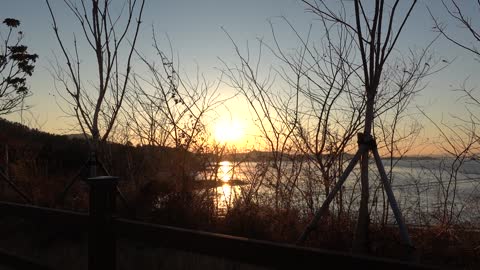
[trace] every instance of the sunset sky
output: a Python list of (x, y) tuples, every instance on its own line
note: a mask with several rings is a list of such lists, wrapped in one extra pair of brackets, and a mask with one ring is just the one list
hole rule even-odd
[[(213, 82), (219, 79), (222, 64), (220, 60), (230, 63), (238, 63), (233, 46), (223, 29), (229, 33), (241, 49), (246, 49), (248, 43), (254, 51), (257, 38), (264, 38), (266, 42), (271, 41), (270, 19), (281, 38), (284, 48), (294, 48), (297, 44), (287, 26), (279, 16), (284, 16), (300, 31), (306, 31), (311, 23), (316, 24), (314, 15), (305, 11), (305, 6), (298, 0), (173, 0), (159, 1), (147, 0), (137, 48), (147, 56), (151, 51), (153, 25), (164, 49), (170, 49), (166, 39), (166, 34), (170, 38), (175, 54), (179, 56), (181, 72), (192, 75), (198, 67), (208, 80)], [(49, 71), (56, 55), (60, 57), (59, 48), (52, 29), (50, 16), (44, 0), (4, 0), (0, 12), (1, 20), (9, 17), (21, 20), (21, 29), (25, 34), (24, 43), (29, 46), (30, 51), (39, 54), (34, 75), (29, 81), (33, 95), (27, 102), (32, 105), (32, 116), (43, 130), (54, 133), (65, 133), (67, 128), (66, 123), (71, 122), (59, 108), (55, 98), (54, 80)], [(451, 90), (459, 87), (466, 81), (469, 88), (478, 88), (480, 81), (478, 71), (480, 66), (478, 60), (440, 37), (433, 47), (437, 57), (451, 63), (447, 68), (427, 78), (428, 85), (415, 100), (411, 107), (420, 106), (433, 119), (437, 121), (445, 120), (453, 123), (457, 121), (453, 116), (464, 117), (466, 112), (459, 93)], [(447, 23), (452, 23), (436, 0), (424, 0), (419, 2), (398, 43), (398, 50), (406, 51), (410, 48), (423, 48), (437, 35), (432, 30), (433, 23), (425, 6), (430, 6), (432, 12)], [(229, 119), (233, 119), (235, 129), (242, 129), (245, 137), (255, 133), (247, 104), (237, 97), (227, 102), (218, 114), (225, 115), (218, 120), (224, 129)], [(71, 41), (72, 33), (79, 27), (61, 1), (53, 0), (52, 4), (63, 36)], [(424, 126), (422, 138), (433, 138), (438, 134), (428, 121), (422, 121)], [(478, 10), (472, 9), (470, 5), (473, 1), (460, 1), (468, 15), (479, 14)], [(220, 86), (221, 95), (230, 96), (235, 92), (226, 83)], [(18, 113), (6, 118), (19, 122)], [(141, 65), (137, 58), (133, 66)], [(415, 109), (411, 109), (411, 114), (419, 114)], [(455, 30), (455, 25), (450, 25), (450, 29)], [(459, 39), (466, 38), (460, 35)]]

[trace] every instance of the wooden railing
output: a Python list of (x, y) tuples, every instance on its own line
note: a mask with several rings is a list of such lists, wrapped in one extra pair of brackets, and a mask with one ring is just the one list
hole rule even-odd
[[(117, 239), (131, 239), (135, 241), (140, 241), (150, 246), (155, 247), (178, 250), (239, 262), (260, 266), (271, 269), (301, 269), (311, 265), (318, 269), (322, 266), (334, 267), (340, 269), (432, 269), (428, 267), (399, 261), (363, 256), (358, 256), (349, 254), (256, 240), (212, 233), (146, 223), (131, 220), (116, 218), (113, 214), (111, 205), (113, 201), (105, 188), (110, 189), (113, 194), (115, 185), (106, 184), (109, 180), (104, 178), (98, 182), (92, 181), (90, 185), (91, 193), (101, 197), (90, 198), (90, 214), (5, 202), (0, 202), (0, 216), (16, 216), (48, 224), (52, 226), (68, 227), (76, 231), (88, 231), (89, 236), (96, 236), (96, 240), (89, 237), (89, 269), (116, 269), (115, 243)], [(14, 268), (22, 261), (21, 257), (10, 256), (0, 251), (0, 265), (10, 266), (14, 269), (21, 269), (24, 267)], [(103, 186), (101, 192), (94, 191), (99, 183)], [(26, 265), (33, 262), (26, 260)]]

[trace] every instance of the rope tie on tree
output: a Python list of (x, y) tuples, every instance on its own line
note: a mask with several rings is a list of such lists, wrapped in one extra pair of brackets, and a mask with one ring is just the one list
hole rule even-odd
[(365, 147), (370, 150), (372, 149), (376, 149), (377, 147), (376, 141), (371, 134), (367, 134), (361, 133), (359, 132), (357, 135), (357, 143), (360, 148), (363, 144), (363, 146), (367, 146)]

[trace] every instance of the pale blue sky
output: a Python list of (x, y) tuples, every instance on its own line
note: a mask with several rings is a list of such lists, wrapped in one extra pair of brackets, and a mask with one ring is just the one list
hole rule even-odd
[[(305, 12), (305, 7), (297, 0), (147, 0), (138, 48), (148, 55), (151, 43), (151, 26), (155, 27), (157, 34), (161, 37), (169, 36), (176, 52), (180, 57), (181, 66), (184, 72), (192, 72), (198, 63), (201, 71), (212, 81), (218, 78), (218, 72), (215, 68), (221, 66), (218, 57), (227, 61), (236, 61), (233, 46), (221, 28), (225, 28), (241, 47), (245, 48), (246, 43), (254, 44), (256, 38), (264, 37), (268, 40), (271, 36), (268, 20), (272, 20), (280, 33), (285, 27), (277, 17), (285, 16), (302, 32), (312, 21), (313, 15)], [(0, 12), (0, 19), (11, 17), (21, 20), (21, 27), (25, 34), (25, 42), (32, 51), (40, 55), (34, 75), (29, 82), (33, 95), (28, 102), (34, 106), (32, 110), (44, 129), (51, 132), (62, 132), (63, 114), (58, 108), (52, 96), (55, 92), (52, 78), (48, 71), (49, 65), (59, 48), (51, 27), (51, 20), (45, 2), (41, 0), (3, 0)], [(469, 76), (471, 87), (479, 85), (478, 71), (479, 63), (466, 53), (441, 38), (434, 46), (435, 52), (440, 59), (450, 60), (456, 58), (456, 61), (443, 71), (429, 78), (429, 85), (416, 100), (419, 105), (425, 107), (435, 120), (442, 116), (463, 111), (463, 104), (456, 101), (458, 95), (450, 90), (459, 85)], [(447, 18), (436, 0), (425, 0), (420, 2), (406, 28), (398, 47), (400, 51), (410, 48), (423, 48), (435, 35), (431, 30), (432, 22), (424, 6), (428, 5), (442, 19)], [(61, 29), (65, 37), (70, 38), (75, 27), (75, 22), (60, 0), (52, 0), (53, 7), (57, 15)], [(480, 11), (473, 8), (473, 0), (462, 1), (468, 11), (478, 15)], [(285, 46), (295, 47), (295, 43), (290, 43), (286, 34), (283, 39)], [(224, 88), (225, 94), (231, 94), (230, 90)], [(13, 115), (8, 118), (16, 120), (17, 116)]]

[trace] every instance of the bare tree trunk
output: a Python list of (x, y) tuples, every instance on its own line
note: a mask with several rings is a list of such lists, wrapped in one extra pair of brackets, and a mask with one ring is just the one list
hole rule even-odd
[(95, 136), (90, 143), (89, 149), (90, 148), (89, 164), (89, 177), (95, 177), (97, 176), (97, 172), (98, 148), (98, 143), (99, 145), (98, 138), (99, 140), (98, 136)]
[[(361, 157), (361, 162), (360, 166), (361, 170), (361, 198), (358, 218), (355, 239), (353, 246), (353, 249), (357, 252), (364, 253), (368, 252), (368, 248), (369, 242), (368, 235), (370, 219), (369, 214), (369, 166), (369, 151), (365, 151)], [(365, 139), (370, 137), (371, 133), (374, 116), (374, 104), (375, 92), (370, 89), (367, 89), (367, 106), (366, 111), (364, 133), (363, 138), (358, 138), (364, 140), (360, 143), (365, 143)]]
[(11, 177), (9, 175), (9, 155), (8, 144), (5, 144), (5, 170), (5, 174), (7, 177)]
[(369, 152), (365, 151), (361, 157), (361, 161), (360, 165), (361, 171), (361, 198), (358, 217), (355, 238), (353, 246), (354, 251), (358, 252), (363, 253), (368, 251), (368, 239), (369, 217), (369, 210), (368, 206), (369, 200), (369, 183), (368, 166), (368, 162)]

